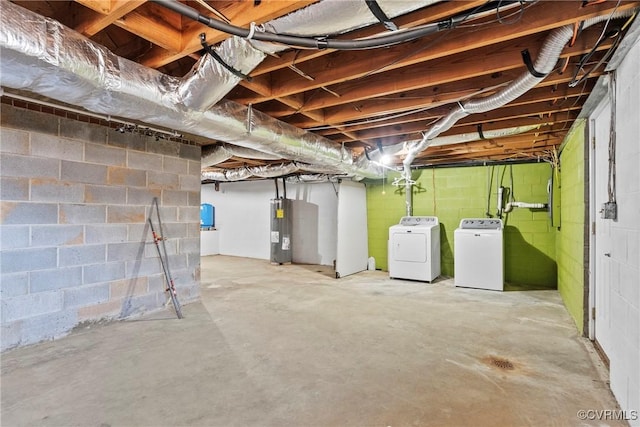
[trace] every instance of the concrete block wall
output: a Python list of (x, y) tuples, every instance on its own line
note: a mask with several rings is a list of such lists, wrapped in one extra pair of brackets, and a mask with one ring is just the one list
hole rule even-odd
[(561, 189), (561, 225), (556, 238), (558, 265), (558, 290), (568, 311), (574, 320), (579, 331), (583, 333), (584, 309), (584, 291), (585, 283), (584, 279), (585, 211), (585, 157), (584, 136), (585, 124), (582, 120), (565, 139), (566, 143), (561, 155), (561, 171), (560, 175)]
[[(640, 38), (636, 42), (617, 70), (616, 99), (615, 119), (616, 123), (616, 198), (618, 206), (618, 219), (611, 222), (611, 248), (610, 293), (608, 297), (611, 302), (611, 325), (613, 350), (610, 355), (610, 380), (611, 388), (623, 410), (640, 412), (640, 216), (640, 143), (638, 139), (640, 132), (640, 108), (637, 95), (640, 94)], [(640, 426), (640, 419), (637, 415), (630, 423), (631, 426)]]
[(67, 113), (42, 107), (46, 112), (34, 111), (34, 105), (12, 105), (3, 100), (0, 140), (0, 200), (0, 254), (2, 350), (58, 337), (67, 333), (79, 324), (110, 318), (123, 318), (162, 308), (167, 301), (163, 274), (147, 221), (153, 198), (158, 197), (171, 270), (181, 302), (188, 302), (199, 298), (199, 263), (200, 147), (179, 141), (159, 140), (152, 136), (120, 132), (86, 117), (68, 117)]

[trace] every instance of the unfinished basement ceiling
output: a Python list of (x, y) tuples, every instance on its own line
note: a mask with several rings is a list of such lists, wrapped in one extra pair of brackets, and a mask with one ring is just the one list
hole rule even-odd
[[(355, 156), (378, 149), (421, 139), (423, 131), (466, 101), (492, 95), (528, 71), (521, 52), (527, 50), (534, 62), (547, 36), (557, 27), (575, 26), (575, 37), (564, 48), (552, 72), (538, 85), (514, 101), (492, 111), (466, 116), (440, 136), (452, 137), (430, 146), (416, 157), (413, 166), (549, 159), (553, 156), (621, 40), (633, 17), (606, 19), (614, 14), (640, 7), (640, 1), (439, 1), (390, 19), (401, 30), (437, 23), (438, 32), (382, 48), (353, 50), (298, 48), (279, 45), (276, 53), (269, 55), (224, 96), (223, 101), (231, 101), (322, 137), (337, 150), (343, 149)], [(75, 1), (12, 1), (24, 8), (56, 20), (124, 58), (179, 79), (188, 75), (204, 52), (199, 34), (205, 33), (207, 44), (216, 45), (231, 36), (170, 10), (161, 3), (142, 0), (79, 0)], [(202, 15), (248, 29), (252, 22), (260, 26), (308, 7), (316, 7), (324, 1), (197, 1), (182, 1)], [(282, 165), (283, 159), (230, 151), (210, 171)], [(389, 24), (376, 23), (332, 37), (338, 39), (358, 39), (393, 33)], [(288, 33), (307, 35), (314, 22), (291, 18), (300, 28)], [(205, 151), (229, 141), (198, 138)], [(377, 22), (362, 0), (363, 22)], [(582, 22), (595, 17), (605, 17), (598, 23), (583, 29)], [(392, 166), (402, 166), (402, 152), (392, 157)], [(502, 137), (503, 130), (516, 128), (519, 133)]]

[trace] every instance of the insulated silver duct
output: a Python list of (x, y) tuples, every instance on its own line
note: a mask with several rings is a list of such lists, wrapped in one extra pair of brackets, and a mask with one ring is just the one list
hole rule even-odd
[[(257, 112), (250, 114), (256, 119), (254, 125), (247, 120), (250, 111), (245, 107), (228, 101), (209, 109), (237, 83), (238, 79), (206, 55), (185, 79), (173, 78), (115, 55), (106, 49), (55, 21), (33, 13), (5, 0), (1, 0), (3, 26), (0, 30), (0, 82), (3, 86), (26, 90), (94, 112), (141, 121), (227, 142), (292, 160), (327, 166), (358, 177), (378, 178), (382, 169), (361, 159), (355, 164), (352, 155), (334, 147), (334, 143), (328, 139), (306, 132)], [(345, 7), (357, 2), (342, 2), (338, 0), (325, 0), (288, 16), (272, 21), (267, 25), (278, 31), (307, 29), (301, 33), (314, 34), (337, 33), (371, 24), (376, 20), (368, 11), (361, 20), (352, 20), (359, 12), (345, 13)], [(261, 61), (265, 55), (244, 40), (234, 37), (222, 43), (215, 51), (234, 67), (246, 73)], [(440, 0), (405, 1), (385, 0), (379, 4), (390, 18), (436, 3)], [(282, 50), (280, 46), (269, 46), (270, 51)], [(260, 49), (267, 49), (267, 44), (260, 42)]]
[(223, 146), (206, 146), (202, 148), (201, 157), (201, 169), (205, 169), (207, 167), (216, 165), (224, 162), (228, 160), (233, 157), (233, 154)]
[(292, 176), (286, 178), (286, 182), (291, 184), (306, 183), (317, 183), (334, 182), (338, 180), (339, 178), (334, 177), (322, 174), (300, 174)]
[[(404, 160), (403, 164), (406, 193), (406, 211), (408, 216), (412, 215), (412, 182), (411, 165), (419, 153), (426, 149), (435, 137), (451, 128), (460, 119), (471, 114), (487, 112), (501, 107), (516, 99), (534, 87), (545, 78), (554, 68), (564, 47), (573, 35), (573, 25), (568, 25), (554, 30), (545, 41), (533, 67), (543, 77), (537, 77), (527, 71), (508, 86), (491, 96), (461, 103), (446, 116), (441, 119), (425, 132), (421, 141), (409, 148), (407, 156)], [(584, 21), (583, 29), (605, 20), (631, 16), (635, 10), (618, 11), (610, 16), (599, 16)]]
[[(280, 18), (271, 21), (264, 25), (271, 31), (279, 33), (293, 32), (303, 36), (325, 35), (342, 33), (373, 24), (377, 21), (364, 2), (345, 2), (341, 0), (324, 0)], [(210, 55), (204, 54), (178, 87), (178, 93), (185, 106), (195, 110), (203, 111), (208, 109), (225, 96), (242, 79), (226, 69)], [(284, 50), (288, 46), (255, 41), (248, 41), (242, 38), (233, 36), (223, 42), (214, 49), (224, 62), (240, 72), (247, 74), (262, 62), (267, 53), (271, 54)], [(387, 16), (392, 18), (430, 5), (442, 0), (403, 1), (387, 0), (379, 3)]]
[(206, 180), (223, 182), (230, 181), (236, 181), (253, 177), (264, 178), (273, 178), (290, 175), (299, 172), (307, 172), (325, 175), (339, 175), (343, 174), (339, 170), (328, 168), (324, 168), (320, 166), (305, 164), (294, 162), (275, 165), (245, 167), (234, 169), (228, 169), (215, 171), (203, 170), (201, 174), (201, 180)]
[(202, 169), (219, 164), (233, 157), (238, 157), (250, 159), (269, 160), (276, 160), (283, 159), (279, 156), (266, 153), (248, 148), (230, 145), (218, 145), (214, 146), (206, 146), (202, 148), (201, 167)]
[[(191, 71), (182, 81), (177, 89), (179, 95), (185, 106), (191, 109), (201, 111), (207, 110), (220, 100), (232, 89), (237, 85), (241, 78), (229, 71), (209, 54), (204, 54), (194, 65)], [(255, 48), (247, 41), (238, 37), (230, 37), (214, 49), (224, 62), (242, 73), (247, 74), (265, 59), (266, 54)]]
[(252, 111), (242, 105), (229, 101), (222, 101), (207, 111), (199, 111), (188, 107), (177, 91), (183, 80), (168, 76), (115, 55), (106, 49), (55, 21), (26, 10), (12, 3), (2, 0), (2, 25), (0, 29), (0, 83), (7, 87), (26, 90), (98, 113), (132, 119), (201, 136), (276, 155), (291, 160), (333, 168), (347, 174), (362, 178), (379, 178), (383, 172), (377, 165), (362, 161), (356, 163), (351, 152), (340, 149), (330, 140), (284, 123), (257, 111)]

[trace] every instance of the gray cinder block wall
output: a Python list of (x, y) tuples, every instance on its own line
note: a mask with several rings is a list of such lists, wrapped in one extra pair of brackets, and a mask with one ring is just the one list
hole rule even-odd
[(147, 220), (153, 197), (159, 198), (171, 271), (182, 303), (199, 298), (200, 264), (199, 250), (200, 149), (197, 145), (126, 132), (121, 133), (95, 119), (41, 107), (44, 112), (24, 108), (15, 101), (8, 105), (6, 99), (1, 106), (0, 152), (0, 269), (2, 350), (62, 336), (84, 322), (130, 317), (161, 308), (167, 303), (166, 285)]

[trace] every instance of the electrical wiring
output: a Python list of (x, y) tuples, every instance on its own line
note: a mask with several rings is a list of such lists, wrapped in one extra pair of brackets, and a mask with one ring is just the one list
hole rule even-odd
[(519, 12), (518, 14), (518, 18), (516, 19), (512, 22), (506, 22), (504, 18), (500, 16), (500, 3), (502, 3), (502, 1), (500, 1), (500, 2), (497, 9), (496, 10), (497, 21), (501, 24), (506, 25), (508, 25), (519, 22), (522, 18), (524, 13), (524, 9), (523, 2), (521, 1), (519, 2), (520, 6)]
[[(407, 54), (403, 55), (388, 63), (372, 70), (359, 77), (359, 80), (380, 72), (389, 67), (411, 56), (413, 56), (426, 50), (432, 47), (445, 38), (448, 33), (442, 33), (433, 40), (423, 45), (418, 49), (414, 50)], [(520, 19), (525, 10), (539, 2), (539, 0), (532, 1), (526, 6), (522, 6), (523, 1), (511, 2), (506, 2), (500, 0), (495, 8), (498, 13), (498, 9), (504, 5), (517, 3), (521, 5), (520, 12)], [(470, 17), (475, 16), (479, 13), (483, 13), (486, 12), (487, 4), (479, 6), (465, 13), (462, 18), (461, 22), (467, 21)], [(481, 24), (463, 25), (459, 24), (449, 29), (460, 28), (472, 28), (491, 24), (500, 21), (497, 19)], [(493, 2), (489, 4), (495, 4)], [(418, 110), (417, 112), (422, 112)]]
[[(634, 13), (623, 25), (620, 29), (615, 29), (605, 34), (606, 26), (596, 44), (588, 54), (584, 56), (578, 65), (577, 65), (571, 81), (569, 83), (569, 87), (574, 87), (584, 81), (597, 69), (606, 62), (617, 48), (622, 39), (621, 34), (635, 18), (638, 14)], [(595, 54), (598, 46), (607, 38), (612, 38), (616, 37), (612, 45), (596, 63), (578, 79), (577, 76), (582, 69), (587, 65), (587, 61)]]
[[(361, 79), (380, 72), (385, 69), (407, 58), (422, 52), (432, 47), (442, 40), (449, 33), (442, 33), (433, 40), (423, 45), (418, 49), (414, 50), (407, 54), (403, 55), (384, 65), (371, 70), (358, 79)], [(464, 22), (477, 14), (485, 12), (488, 4), (485, 5), (479, 6), (461, 15), (460, 22)], [(464, 25), (457, 24), (449, 29), (473, 27), (473, 25), (468, 26)], [(498, 22), (494, 20), (493, 23)], [(498, 2), (502, 4), (502, 1)]]
[[(569, 83), (569, 87), (574, 87), (581, 82), (577, 80), (577, 75), (583, 67), (586, 62), (591, 58), (605, 38), (605, 35), (609, 34), (607, 31), (610, 22), (617, 10), (622, 0), (618, 0), (613, 10), (609, 15), (605, 23), (602, 31), (598, 39), (590, 51), (590, 52), (583, 56), (575, 71), (571, 81)], [(591, 72), (595, 69), (592, 68), (589, 73), (586, 73), (585, 76)]]
[(256, 30), (254, 23), (250, 29), (239, 27), (202, 15), (199, 11), (176, 0), (152, 0), (153, 2), (209, 27), (225, 33), (252, 40), (277, 43), (292, 46), (320, 49), (353, 50), (385, 47), (415, 39), (447, 29), (456, 24), (456, 16), (446, 21), (431, 24), (410, 29), (396, 31), (374, 38), (351, 40), (334, 39), (323, 36), (319, 37), (306, 37), (294, 35), (272, 33), (265, 31)]
[[(249, 29), (240, 27), (212, 18), (202, 15), (199, 11), (176, 0), (150, 0), (153, 2), (209, 27), (222, 32), (251, 40), (277, 43), (293, 47), (320, 49), (351, 50), (359, 50), (386, 47), (420, 38), (435, 33), (453, 28), (473, 15), (469, 14), (455, 15), (446, 20), (415, 27), (408, 29), (404, 29), (369, 38), (351, 40), (330, 38), (326, 36), (307, 37), (289, 34), (274, 33), (257, 29), (253, 22)], [(477, 14), (482, 14), (495, 8), (493, 1), (475, 9)], [(503, 3), (508, 4), (513, 1), (501, 0), (498, 5)]]
[[(539, 3), (542, 0), (534, 0), (530, 1), (522, 0), (517, 2), (521, 6), (518, 10), (511, 13), (507, 15), (500, 17), (496, 17), (495, 19), (489, 21), (473, 24), (470, 23), (466, 24), (460, 24), (455, 28), (478, 28), (491, 25), (497, 23), (505, 25), (512, 25), (520, 22), (523, 16), (525, 11), (531, 7)], [(510, 22), (506, 22), (506, 20), (516, 15), (519, 17), (515, 20)], [(497, 7), (504, 7), (507, 5), (500, 5)], [(497, 14), (499, 15), (499, 11), (500, 10), (496, 9)]]

